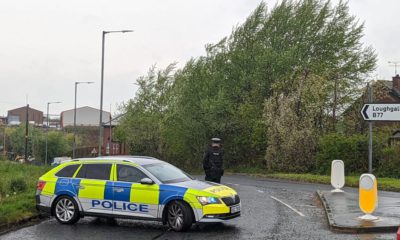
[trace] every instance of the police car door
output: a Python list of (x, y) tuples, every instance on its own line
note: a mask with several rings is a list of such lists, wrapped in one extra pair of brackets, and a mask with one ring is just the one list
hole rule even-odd
[(86, 163), (82, 165), (82, 166), (76, 176), (76, 177), (81, 179), (78, 185), (76, 186), (78, 194), (78, 198), (81, 203), (84, 212), (101, 213), (112, 214), (112, 198), (106, 200), (106, 186), (107, 182), (110, 182), (110, 176), (112, 164), (100, 163), (102, 164), (94, 163)]
[(149, 185), (141, 184), (140, 180), (147, 177), (142, 171), (134, 166), (127, 164), (116, 164), (116, 180), (113, 187), (114, 199), (114, 214), (126, 215), (131, 216), (149, 218), (157, 218), (158, 210), (158, 200), (159, 198), (158, 185), (156, 184)]

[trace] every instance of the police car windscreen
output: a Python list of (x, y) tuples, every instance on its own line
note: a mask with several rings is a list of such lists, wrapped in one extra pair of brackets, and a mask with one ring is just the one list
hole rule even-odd
[(152, 164), (144, 165), (143, 167), (147, 170), (163, 183), (174, 183), (192, 180), (192, 178), (181, 170), (172, 165), (165, 163), (155, 163), (157, 164)]

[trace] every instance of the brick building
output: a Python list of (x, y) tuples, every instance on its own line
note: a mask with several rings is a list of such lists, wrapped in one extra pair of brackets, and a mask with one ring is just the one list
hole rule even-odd
[(119, 123), (119, 119), (124, 115), (120, 115), (115, 118), (108, 121), (103, 124), (103, 140), (102, 155), (127, 155), (129, 154), (129, 150), (128, 146), (124, 143), (117, 141), (113, 136), (113, 132), (115, 128)]
[[(25, 107), (16, 108), (16, 109), (9, 110), (7, 116), (7, 120), (9, 125), (18, 125), (21, 123), (27, 122), (26, 121), (27, 106), (23, 106)], [(37, 126), (42, 126), (43, 122), (43, 112), (30, 107), (28, 109), (28, 121), (33, 124)]]

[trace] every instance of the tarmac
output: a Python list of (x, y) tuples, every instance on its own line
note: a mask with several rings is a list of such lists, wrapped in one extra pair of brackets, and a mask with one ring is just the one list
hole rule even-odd
[(378, 206), (372, 215), (377, 216), (379, 219), (372, 221), (360, 220), (359, 217), (365, 215), (359, 208), (358, 192), (352, 189), (350, 190), (346, 190), (342, 193), (333, 193), (329, 191), (316, 191), (323, 204), (325, 211), (331, 230), (336, 231), (358, 233), (371, 233), (396, 232), (400, 225), (400, 193), (384, 192), (378, 192)]

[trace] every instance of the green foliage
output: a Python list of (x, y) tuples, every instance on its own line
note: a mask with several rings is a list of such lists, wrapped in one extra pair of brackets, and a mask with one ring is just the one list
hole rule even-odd
[(158, 70), (152, 67), (147, 75), (138, 79), (139, 90), (134, 99), (125, 104), (122, 109), (125, 114), (117, 131), (118, 138), (128, 143), (132, 154), (144, 154), (159, 157), (183, 167), (193, 168), (200, 167), (204, 149), (212, 136), (220, 136), (224, 141), (226, 166), (249, 165), (269, 165), (271, 169), (283, 169), (299, 171), (312, 170), (319, 137), (323, 134), (334, 130), (338, 113), (353, 100), (359, 86), (365, 75), (374, 69), (376, 61), (376, 55), (370, 47), (363, 46), (361, 42), (363, 27), (355, 18), (349, 14), (347, 3), (341, 1), (333, 7), (329, 1), (321, 0), (306, 0), (304, 1), (282, 1), (269, 11), (263, 1), (254, 11), (243, 24), (235, 28), (231, 34), (215, 44), (207, 44), (206, 55), (189, 61), (182, 69), (174, 70), (174, 65), (169, 66), (164, 70)]
[(12, 178), (10, 182), (10, 191), (14, 193), (15, 192), (22, 192), (27, 190), (27, 184), (23, 178)]
[[(72, 150), (72, 141), (71, 137), (69, 137), (68, 133), (67, 135), (62, 132), (58, 131), (49, 131), (47, 136), (48, 146), (48, 156), (49, 162), (52, 162), (53, 158), (56, 157), (65, 156), (69, 155)], [(46, 134), (44, 134), (40, 139), (38, 143), (38, 150), (35, 155), (35, 158), (40, 159), (44, 162), (45, 156)]]
[(286, 96), (281, 94), (275, 94), (266, 101), (265, 108), (265, 117), (268, 130), (268, 148), (266, 154), (268, 169), (274, 171), (305, 172), (315, 169), (315, 165), (314, 158), (318, 143), (318, 139), (322, 131), (321, 126), (325, 119), (324, 111), (327, 96), (326, 89), (326, 80), (320, 78), (315, 76), (310, 76), (294, 80), (289, 93)]
[[(362, 173), (368, 172), (368, 135), (356, 134), (350, 136), (346, 136), (341, 134), (327, 134), (321, 138), (317, 155), (317, 172), (324, 174), (329, 174), (330, 172), (332, 160), (339, 159), (344, 161), (346, 174), (353, 173), (361, 174)], [(374, 171), (378, 169), (378, 163), (381, 160), (377, 158), (382, 156), (382, 149), (385, 147), (380, 137), (374, 137), (373, 142), (373, 161)]]
[[(96, 146), (98, 142), (98, 132), (99, 130), (97, 126), (96, 127), (90, 126), (77, 126), (76, 129), (76, 144), (77, 148), (82, 147), (90, 147), (94, 145)], [(67, 137), (67, 141), (73, 143), (73, 139), (74, 127), (72, 126), (68, 126), (63, 129), (64, 132), (68, 133), (66, 137)]]
[(382, 158), (380, 159), (376, 173), (379, 176), (383, 176), (387, 177), (400, 178), (400, 151), (398, 143), (393, 146), (390, 146), (383, 148), (382, 153)]
[(172, 82), (172, 72), (174, 69), (175, 65), (171, 64), (164, 70), (157, 71), (154, 67), (150, 69), (147, 76), (139, 78), (137, 81), (139, 89), (135, 98), (127, 103), (124, 107), (127, 113), (121, 121), (119, 128), (116, 129), (115, 134), (116, 138), (129, 143), (132, 147), (135, 154), (141, 155), (145, 154), (162, 158), (165, 144), (165, 140), (163, 138), (163, 126), (165, 115), (168, 110), (169, 94)]
[[(25, 134), (26, 128), (25, 130), (25, 125), (21, 124), (19, 127), (15, 128), (8, 128), (6, 129), (6, 133), (8, 136), (9, 144), (8, 151), (12, 151), (13, 152), (17, 155), (24, 155), (25, 153)], [(29, 127), (29, 131), (32, 137), (32, 135), (36, 136), (41, 133), (37, 131), (37, 129), (30, 125)], [(29, 142), (28, 140), (28, 155), (32, 155), (32, 146), (33, 142), (31, 141), (32, 139), (31, 138)]]
[[(50, 163), (54, 157), (63, 156), (69, 155), (72, 149), (72, 141), (73, 139), (72, 134), (65, 133), (60, 131), (49, 130), (47, 134), (48, 148), (48, 158)], [(40, 162), (44, 162), (45, 158), (46, 140), (46, 131), (42, 129), (33, 127), (32, 125), (29, 126), (28, 145), (28, 155), (33, 157)], [(15, 155), (25, 156), (25, 127), (26, 126), (22, 125), (16, 128), (6, 128), (6, 132), (8, 145), (7, 147), (9, 152), (14, 152)]]
[(8, 161), (0, 161), (0, 224), (17, 222), (23, 218), (36, 214), (34, 193), (35, 194), (38, 178), (50, 169), (49, 167), (41, 167), (24, 164), (19, 164)]

